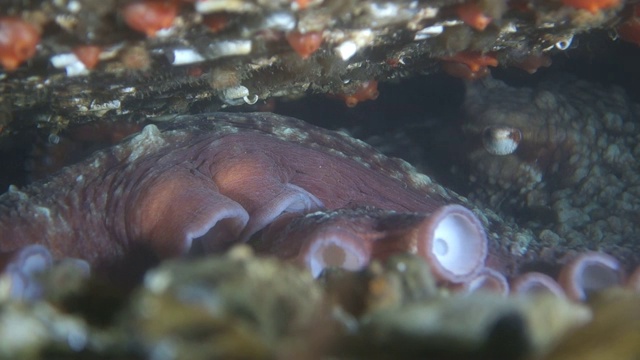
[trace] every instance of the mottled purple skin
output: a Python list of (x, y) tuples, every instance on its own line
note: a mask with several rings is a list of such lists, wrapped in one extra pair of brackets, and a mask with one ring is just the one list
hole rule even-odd
[[(19, 190), (14, 188), (0, 197), (0, 251), (9, 252), (34, 243), (45, 245), (52, 251), (54, 258), (79, 257), (95, 265), (116, 262), (138, 245), (148, 246), (160, 257), (176, 256), (188, 251), (192, 239), (204, 235), (205, 248), (215, 248), (228, 242), (245, 240), (285, 212), (303, 213), (326, 209), (371, 207), (402, 212), (429, 213), (444, 203), (464, 201), (431, 181), (426, 176), (417, 174), (404, 162), (384, 157), (367, 145), (346, 135), (317, 128), (297, 120), (266, 113), (244, 114), (219, 114), (184, 116), (160, 125), (161, 131), (149, 126), (141, 133), (112, 148), (95, 154), (78, 164), (66, 168), (50, 179)], [(205, 235), (206, 230), (222, 218), (212, 231)]]

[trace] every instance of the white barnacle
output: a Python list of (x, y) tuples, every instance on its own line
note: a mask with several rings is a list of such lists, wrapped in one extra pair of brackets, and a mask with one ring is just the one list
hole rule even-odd
[(251, 96), (244, 96), (243, 99), (246, 104), (251, 105), (255, 104), (258, 100), (259, 98), (257, 94), (255, 94)]
[(238, 86), (230, 87), (223, 90), (221, 96), (221, 100), (230, 105), (241, 105), (243, 102), (248, 103), (249, 98), (248, 98), (250, 94), (248, 88), (239, 84)]
[(522, 139), (522, 134), (520, 130), (516, 128), (508, 126), (489, 126), (484, 129), (482, 136), (483, 145), (486, 151), (494, 155), (507, 155), (512, 153), (517, 149), (519, 144)]
[(132, 149), (128, 157), (128, 161), (133, 161), (142, 155), (154, 150), (166, 143), (156, 125), (151, 124), (144, 127), (140, 133), (131, 139), (128, 147)]

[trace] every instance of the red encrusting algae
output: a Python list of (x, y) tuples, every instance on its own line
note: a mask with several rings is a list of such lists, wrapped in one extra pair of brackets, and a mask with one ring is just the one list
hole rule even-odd
[(17, 69), (22, 63), (35, 55), (37, 46), (40, 40), (40, 31), (33, 25), (17, 17), (2, 17), (0, 20), (0, 62), (6, 71), (11, 71)]
[(99, 61), (99, 57), (103, 49), (99, 46), (91, 45), (81, 45), (83, 46), (78, 46), (73, 49), (73, 52), (80, 61), (84, 64), (87, 69), (91, 69), (95, 68)]
[(323, 40), (322, 33), (318, 31), (314, 31), (305, 33), (301, 33), (298, 31), (292, 31), (287, 34), (286, 38), (291, 47), (299, 54), (302, 59), (306, 59), (320, 48)]
[(149, 37), (154, 37), (159, 30), (171, 27), (178, 11), (178, 3), (175, 1), (164, 1), (144, 0), (130, 3), (125, 6), (122, 11), (124, 19), (128, 26), (137, 31), (145, 33)]
[(492, 22), (492, 18), (486, 15), (483, 10), (475, 1), (472, 1), (467, 3), (456, 6), (455, 10), (460, 19), (468, 25), (476, 30), (482, 31)]
[(371, 100), (375, 100), (379, 95), (377, 87), (378, 83), (376, 80), (364, 81), (366, 82), (361, 83), (357, 90), (351, 94), (345, 94), (341, 95), (345, 102), (348, 107), (354, 107), (360, 102)]
[(562, 0), (563, 4), (567, 6), (573, 7), (579, 9), (583, 9), (588, 11), (593, 14), (597, 13), (601, 10), (612, 8), (617, 6), (620, 4), (620, 0)]
[(498, 65), (498, 61), (494, 55), (490, 54), (484, 54), (477, 52), (462, 51), (452, 56), (443, 57), (442, 69), (448, 74), (452, 76), (468, 80), (476, 80), (484, 77), (489, 74), (488, 66), (495, 67)]

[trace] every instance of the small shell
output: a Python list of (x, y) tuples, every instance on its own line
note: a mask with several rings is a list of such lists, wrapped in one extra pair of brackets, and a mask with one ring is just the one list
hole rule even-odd
[(555, 47), (560, 50), (567, 50), (570, 46), (572, 42), (573, 38), (573, 36), (570, 36), (566, 38), (559, 41), (555, 43)]
[(484, 129), (482, 141), (486, 151), (494, 155), (507, 155), (513, 153), (517, 148), (522, 138), (522, 134), (519, 129), (507, 126), (489, 126)]
[(239, 85), (240, 86), (231, 87), (223, 90), (221, 98), (224, 102), (230, 105), (241, 105), (245, 103), (251, 105), (255, 104), (259, 98), (256, 94), (250, 96), (249, 90), (245, 86)]

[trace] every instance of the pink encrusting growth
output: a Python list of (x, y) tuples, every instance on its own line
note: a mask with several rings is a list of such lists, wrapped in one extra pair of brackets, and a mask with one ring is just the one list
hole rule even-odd
[(7, 71), (12, 71), (18, 68), (21, 64), (34, 56), (36, 52), (36, 48), (40, 41), (40, 30), (32, 24), (17, 17), (0, 17), (0, 65)]
[(620, 264), (616, 259), (609, 255), (596, 252), (588, 252), (579, 255), (563, 267), (558, 278), (559, 283), (565, 291), (569, 298), (576, 301), (585, 301), (592, 292), (599, 291), (610, 287), (622, 285), (623, 281), (623, 272)]

